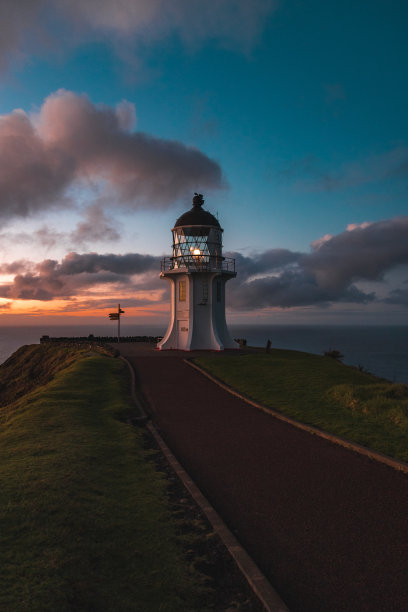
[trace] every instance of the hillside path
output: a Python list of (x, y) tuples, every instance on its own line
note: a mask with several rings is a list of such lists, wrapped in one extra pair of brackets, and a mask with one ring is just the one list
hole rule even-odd
[(222, 389), (183, 361), (197, 353), (160, 352), (148, 344), (122, 344), (119, 350), (133, 365), (138, 383), (148, 401), (153, 421), (171, 450), (268, 578), (292, 612), (405, 612), (408, 608), (408, 476), (321, 438), (309, 434), (260, 411)]

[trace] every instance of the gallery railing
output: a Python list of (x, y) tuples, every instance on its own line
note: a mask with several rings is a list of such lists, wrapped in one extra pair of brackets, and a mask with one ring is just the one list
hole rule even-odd
[(235, 259), (231, 258), (221, 258), (216, 256), (200, 255), (189, 255), (184, 255), (169, 257), (164, 257), (161, 261), (161, 271), (164, 272), (177, 269), (185, 268), (189, 270), (204, 271), (221, 271), (235, 273)]

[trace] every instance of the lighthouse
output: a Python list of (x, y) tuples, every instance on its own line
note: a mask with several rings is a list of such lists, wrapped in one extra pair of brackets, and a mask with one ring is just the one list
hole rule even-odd
[(171, 317), (167, 332), (158, 345), (159, 350), (174, 349), (189, 351), (202, 349), (219, 351), (239, 347), (229, 335), (225, 315), (225, 286), (227, 281), (236, 276), (234, 259), (222, 257), (222, 229), (217, 218), (203, 208), (204, 200), (202, 194), (196, 194), (193, 198), (193, 207), (178, 218), (172, 231), (173, 239), (173, 255), (162, 259), (160, 277), (171, 283)]

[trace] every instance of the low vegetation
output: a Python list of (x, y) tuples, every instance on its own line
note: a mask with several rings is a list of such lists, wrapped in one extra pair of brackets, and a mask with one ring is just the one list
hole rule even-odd
[[(59, 372), (90, 352), (89, 346), (54, 346), (38, 345), (34, 344), (21, 347), (6, 360), (0, 367), (0, 401), (2, 406), (9, 404), (36, 388), (49, 382)], [(108, 354), (104, 348), (92, 346), (92, 351), (101, 354)]]
[[(5, 399), (0, 410), (0, 607), (3, 612), (117, 611), (203, 610), (210, 591), (207, 578), (185, 554), (185, 549), (193, 546), (194, 534), (180, 535), (180, 524), (169, 507), (167, 477), (148, 459), (154, 451), (146, 449), (143, 431), (127, 423), (132, 414), (127, 366), (119, 359), (61, 348), (36, 346), (23, 348), (3, 366), (3, 372), (13, 373), (13, 383), (17, 388), (16, 398), (12, 403), (10, 393), (3, 387)], [(52, 371), (52, 380), (22, 395), (31, 383), (24, 379), (38, 372), (37, 383)]]
[(294, 351), (271, 349), (270, 353), (253, 352), (249, 354), (233, 356), (205, 356), (194, 360), (200, 365), (227, 384), (260, 403), (293, 418), (401, 460), (408, 461), (408, 385), (391, 383), (342, 364), (336, 359)]

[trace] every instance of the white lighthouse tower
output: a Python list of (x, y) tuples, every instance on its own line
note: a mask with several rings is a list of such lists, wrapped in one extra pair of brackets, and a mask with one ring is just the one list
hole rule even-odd
[(171, 282), (171, 318), (168, 329), (164, 337), (158, 345), (159, 350), (176, 349), (189, 351), (200, 349), (221, 351), (225, 349), (238, 348), (238, 344), (231, 339), (226, 323), (225, 314), (225, 283), (236, 276), (234, 259), (222, 257), (222, 230), (218, 221), (210, 212), (203, 210), (204, 201), (202, 194), (195, 194), (192, 209), (184, 214), (177, 220), (173, 229), (173, 255), (162, 260), (160, 277)]

